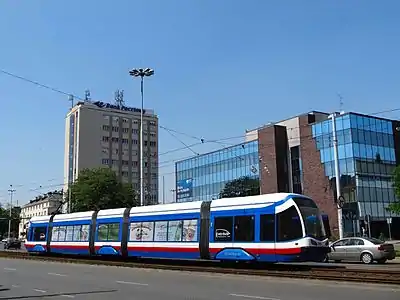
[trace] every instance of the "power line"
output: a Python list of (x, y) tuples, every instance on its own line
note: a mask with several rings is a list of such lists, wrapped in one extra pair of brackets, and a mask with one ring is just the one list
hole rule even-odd
[[(192, 155), (158, 162), (158, 168), (163, 168), (168, 166), (168, 164), (196, 157), (197, 156), (197, 152), (196, 155)], [(44, 186), (34, 189), (30, 189), (30, 191), (35, 191), (40, 190), (45, 188), (62, 186), (65, 184), (63, 183), (59, 184), (55, 184)], [(308, 138), (313, 138), (313, 137), (312, 133), (308, 135), (300, 135), (299, 137), (289, 138), (288, 137), (288, 141), (301, 139)], [(258, 150), (261, 150), (274, 145), (274, 143), (266, 143), (259, 145)], [(173, 174), (176, 172), (169, 172), (167, 173), (158, 173), (159, 176)], [(235, 137), (222, 138), (219, 140), (233, 139), (231, 138), (245, 137), (243, 136), (237, 136)], [(216, 150), (212, 152), (218, 151), (229, 148), (230, 147), (226, 147), (224, 148), (220, 148)], [(182, 150), (187, 148), (185, 145), (185, 147), (173, 150), (169, 151)], [(237, 144), (234, 146), (244, 145), (248, 142), (244, 142), (242, 143)], [(26, 185), (27, 184), (21, 184), (19, 185), (14, 186), (16, 187), (22, 187)], [(297, 127), (291, 128), (286, 128), (292, 130), (300, 128), (301, 126)], [(368, 129), (371, 125), (364, 127), (364, 129)], [(332, 137), (329, 137), (328, 140), (332, 141)], [(55, 178), (48, 180), (49, 181), (53, 181), (54, 179)], [(207, 152), (203, 154), (199, 154), (202, 155), (206, 154), (209, 152)], [(306, 126), (310, 126), (308, 123), (307, 125), (303, 125)]]
[[(197, 157), (197, 152), (196, 155), (191, 155), (174, 159), (167, 160), (159, 162), (158, 163), (158, 168), (163, 168), (168, 166), (168, 164), (175, 163), (175, 162)], [(297, 140), (307, 138), (313, 138), (313, 137), (312, 133), (308, 135), (301, 135), (298, 137), (288, 138), (289, 143), (292, 140)], [(37, 191), (45, 188), (62, 186), (65, 184), (63, 183), (59, 184), (55, 184), (44, 186), (34, 189), (30, 189), (30, 191)], [(274, 145), (274, 143), (265, 143), (260, 145), (259, 144), (258, 150), (262, 150), (266, 148)], [(159, 176), (173, 174), (176, 172), (169, 172), (167, 173), (158, 173)], [(212, 151), (214, 152), (229, 148), (230, 147), (226, 147), (224, 148), (220, 148), (216, 150)], [(237, 144), (235, 146), (243, 145), (243, 146), (248, 142), (245, 142)], [(22, 187), (26, 185), (27, 184), (21, 184), (19, 185), (14, 186), (16, 187)], [(289, 128), (287, 128), (291, 130), (302, 127), (301, 125), (300, 127)], [(327, 139), (331, 142), (332, 142), (332, 138), (331, 136)], [(371, 125), (364, 127), (364, 129), (368, 129)], [(183, 147), (185, 148), (179, 148), (180, 151), (181, 149), (185, 149), (188, 147)], [(228, 138), (224, 138), (226, 139), (232, 139), (232, 136)], [(54, 179), (55, 178), (48, 180), (49, 181), (53, 181)], [(207, 152), (203, 154), (199, 154), (202, 155), (206, 154), (209, 152)], [(172, 151), (179, 150), (177, 149), (173, 150), (169, 150)], [(225, 139), (223, 138), (219, 140), (223, 140)], [(311, 126), (307, 124), (306, 126)], [(244, 136), (239, 136), (239, 137), (243, 137)], [(237, 138), (237, 137), (233, 137), (233, 138)]]
[[(200, 155), (191, 148), (198, 145), (208, 143), (214, 143), (226, 145), (230, 144), (222, 142), (224, 141), (231, 140), (240, 138), (244, 138), (246, 134), (240, 136), (232, 137), (225, 138), (216, 140), (206, 140), (202, 137), (198, 137), (182, 132), (159, 125), (159, 127), (165, 130), (172, 135), (182, 143), (186, 147), (169, 150), (163, 153), (159, 154), (159, 156), (169, 154), (178, 151), (188, 149), (192, 151), (196, 155)], [(0, 73), (25, 81), (40, 87), (45, 88), (58, 93), (69, 96), (69, 99), (74, 99), (74, 98), (86, 101), (88, 97), (83, 98), (75, 95), (36, 81), (27, 78), (22, 76), (17, 75), (7, 71), (0, 69)], [(172, 134), (172, 132), (183, 135), (190, 138), (198, 140), (199, 142), (194, 144), (188, 145)], [(399, 111), (400, 111), (400, 108), (395, 108), (371, 113), (367, 115), (377, 115)], [(170, 162), (174, 162), (194, 157), (189, 155), (189, 157), (166, 161), (157, 164), (159, 168), (165, 167), (167, 166), (159, 166), (162, 164)], [(310, 126), (310, 124), (305, 124), (296, 127), (288, 128), (286, 130), (294, 130), (299, 129), (304, 126), (305, 127)], [(287, 140), (294, 139), (312, 137), (312, 135), (307, 136), (303, 136), (296, 138), (290, 138)], [(258, 146), (260, 150), (271, 145), (265, 145)], [(277, 122), (267, 126), (277, 125), (282, 122)], [(65, 184), (55, 185), (60, 186)], [(264, 128), (261, 127), (257, 129)], [(218, 149), (220, 150), (224, 148)], [(159, 172), (159, 176), (161, 175)]]
[(196, 155), (198, 155), (200, 154), (196, 152), (189, 146), (180, 139), (169, 130), (164, 127), (167, 132), (176, 139), (182, 144), (186, 147), (186, 149), (190, 150), (192, 152)]
[[(2, 73), (9, 76), (25, 81), (43, 88), (48, 89), (55, 92), (65, 95), (69, 96), (73, 94), (69, 93), (68, 93), (58, 89), (52, 87), (41, 83), (27, 78), (22, 76), (17, 75), (9, 72), (2, 69), (0, 69), (0, 73)], [(74, 97), (79, 99), (83, 100), (85, 99), (79, 98), (81, 97), (74, 96)]]
[[(87, 95), (83, 98), (73, 94), (61, 90), (39, 82), (30, 79), (7, 71), (3, 69), (0, 69), (0, 73), (25, 81), (43, 88), (45, 88), (58, 93), (69, 96), (70, 101), (74, 98), (84, 101), (88, 99)], [(188, 137), (194, 139), (199, 140), (201, 145), (206, 142), (206, 141), (204, 138), (197, 137), (189, 134), (159, 125), (157, 126), (170, 132), (174, 132)], [(396, 108), (392, 109), (389, 109), (381, 111), (370, 113), (367, 115), (376, 115), (400, 111), (400, 108)], [(231, 139), (240, 138), (238, 137), (231, 138), (221, 139), (215, 140), (211, 140), (207, 141), (207, 142), (213, 143), (226, 144), (222, 141)], [(309, 126), (309, 124), (305, 124), (297, 127), (290, 128), (291, 130), (298, 129), (304, 126)], [(268, 126), (275, 125), (282, 122), (275, 122)], [(168, 153), (174, 152), (176, 150), (172, 150)], [(245, 134), (239, 137), (245, 137)], [(260, 127), (259, 129), (264, 127)]]

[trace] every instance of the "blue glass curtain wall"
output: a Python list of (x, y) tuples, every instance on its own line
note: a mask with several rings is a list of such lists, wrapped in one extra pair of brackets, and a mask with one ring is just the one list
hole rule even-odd
[[(358, 201), (358, 212), (359, 216), (370, 215), (381, 220), (392, 215), (384, 209), (388, 204), (395, 201), (394, 190), (390, 182), (396, 163), (392, 122), (389, 120), (378, 119), (373, 117), (349, 113), (336, 117), (336, 124), (338, 147), (339, 165), (343, 191), (345, 198), (348, 202)], [(325, 174), (330, 180), (334, 180), (335, 172), (334, 165), (332, 127), (332, 120), (325, 120), (327, 121), (312, 125), (312, 133), (316, 143), (317, 147), (320, 151), (320, 158), (325, 168)]]
[(223, 149), (176, 163), (176, 177), (177, 185), (181, 182), (192, 178), (191, 192), (180, 195), (177, 192), (177, 202), (182, 202), (204, 200), (218, 198), (219, 194), (224, 187), (226, 183), (244, 176), (259, 179), (258, 141), (252, 141), (250, 142)]

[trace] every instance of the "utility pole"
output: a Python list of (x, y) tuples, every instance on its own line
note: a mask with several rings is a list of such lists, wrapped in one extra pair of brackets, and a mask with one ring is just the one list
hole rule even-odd
[(10, 201), (9, 216), (8, 233), (8, 239), (12, 238), (11, 237), (11, 228), (12, 212), (12, 207), (13, 193), (17, 190), (13, 189), (13, 185), (11, 183), (10, 188), (11, 189), (8, 189), (9, 194), (10, 192)]
[(162, 179), (162, 183), (163, 187), (162, 194), (162, 204), (165, 204), (165, 177), (163, 174)]
[(343, 232), (343, 228), (342, 205), (343, 205), (342, 200), (340, 178), (340, 170), (339, 166), (338, 149), (338, 143), (336, 129), (336, 113), (331, 114), (332, 126), (332, 133), (333, 139), (334, 153), (335, 175), (336, 179), (336, 183), (337, 199), (336, 198), (337, 207), (339, 234), (340, 239), (342, 239), (344, 234)]

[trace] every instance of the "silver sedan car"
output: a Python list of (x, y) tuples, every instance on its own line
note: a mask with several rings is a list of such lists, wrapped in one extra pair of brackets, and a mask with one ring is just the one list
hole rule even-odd
[(345, 261), (360, 261), (366, 264), (370, 264), (376, 261), (379, 263), (384, 263), (388, 260), (394, 259), (396, 255), (395, 250), (393, 244), (385, 243), (383, 241), (373, 238), (350, 237), (338, 240), (334, 242), (330, 245), (331, 251), (327, 256), (326, 261), (333, 260), (336, 262)]

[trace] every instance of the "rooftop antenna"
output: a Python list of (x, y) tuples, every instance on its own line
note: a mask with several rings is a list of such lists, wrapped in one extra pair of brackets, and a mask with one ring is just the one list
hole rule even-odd
[(122, 90), (117, 90), (115, 93), (115, 97), (114, 97), (116, 105), (118, 105), (118, 107), (123, 107), (125, 103), (124, 102), (124, 98), (123, 100), (124, 95), (124, 91)]
[(85, 90), (85, 101), (90, 102), (91, 99), (90, 90)]
[(339, 93), (337, 93), (337, 95), (339, 99), (339, 104), (340, 112), (344, 111), (343, 110), (343, 103), (344, 105), (343, 100), (343, 98), (341, 94)]
[(71, 110), (74, 106), (74, 97), (71, 93), (71, 95), (69, 95), (69, 100), (71, 103)]

